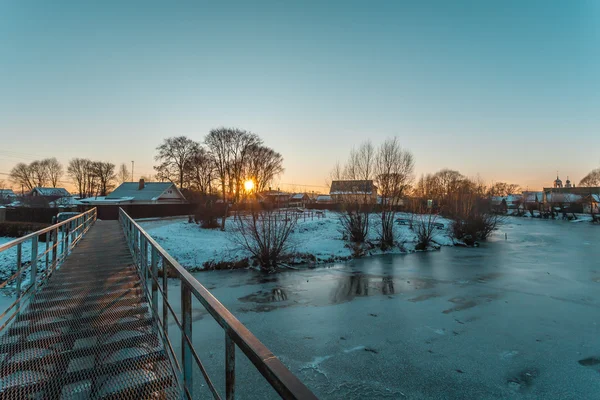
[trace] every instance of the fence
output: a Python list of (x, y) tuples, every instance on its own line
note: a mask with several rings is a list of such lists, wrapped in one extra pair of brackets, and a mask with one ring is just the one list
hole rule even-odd
[[(14, 295), (16, 299), (0, 316), (0, 321), (4, 321), (0, 328), (1, 332), (27, 304), (31, 297), (40, 287), (44, 285), (50, 276), (66, 258), (70, 251), (81, 239), (96, 220), (96, 210), (93, 209), (69, 219), (14, 240), (0, 246), (0, 253), (8, 254), (11, 249), (16, 248), (15, 272), (0, 284), (0, 290), (15, 284)], [(44, 238), (45, 244), (40, 250), (40, 238)], [(30, 241), (30, 248), (26, 246)], [(30, 256), (26, 256), (29, 249)]]
[(196, 204), (131, 204), (129, 205), (99, 205), (95, 206), (98, 211), (98, 219), (105, 220), (115, 220), (119, 219), (119, 208), (125, 210), (128, 215), (135, 219), (142, 218), (181, 216), (193, 214), (197, 206)]
[[(224, 331), (225, 347), (225, 389), (226, 399), (233, 399), (235, 394), (235, 352), (236, 346), (241, 350), (268, 382), (283, 399), (316, 399), (313, 393), (303, 384), (242, 324), (201, 284), (174, 259), (135, 222), (124, 210), (120, 209), (119, 217), (135, 262), (142, 278), (147, 281), (145, 288), (152, 305), (152, 311), (159, 326), (159, 331), (186, 395), (190, 399), (194, 398), (193, 391), (193, 367), (198, 368), (215, 400), (220, 397), (194, 347), (192, 340), (192, 295), (198, 300)], [(168, 278), (167, 269), (172, 270), (180, 281), (182, 313), (180, 318), (174, 310), (168, 299)], [(168, 325), (171, 317), (179, 329), (181, 336), (181, 363), (175, 353), (172, 343), (173, 338), (169, 337)], [(162, 279), (159, 279), (159, 263), (162, 267)], [(162, 299), (162, 311), (159, 307), (159, 299)]]
[(50, 224), (52, 221), (52, 217), (57, 215), (60, 211), (71, 211), (57, 208), (37, 207), (20, 207), (16, 208), (6, 208), (6, 221), (13, 222), (25, 222), (46, 223)]

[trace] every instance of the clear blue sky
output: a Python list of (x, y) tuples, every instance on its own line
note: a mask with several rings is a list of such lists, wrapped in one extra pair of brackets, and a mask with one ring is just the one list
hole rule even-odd
[(52, 155), (64, 162), (75, 156), (109, 160), (116, 163), (136, 161), (136, 174), (151, 174), (155, 147), (167, 136), (186, 135), (199, 141), (213, 127), (234, 126), (254, 131), (285, 157), (286, 172), (280, 183), (322, 185), (336, 159), (344, 160), (349, 150), (367, 137), (376, 143), (395, 135), (415, 154), (418, 174), (448, 167), (490, 181), (505, 180), (538, 189), (553, 180), (556, 169), (577, 181), (600, 162), (600, 1), (300, 1), (179, 2), (173, 1), (53, 1), (4, 0), (0, 2), (0, 172), (8, 172), (14, 163)]

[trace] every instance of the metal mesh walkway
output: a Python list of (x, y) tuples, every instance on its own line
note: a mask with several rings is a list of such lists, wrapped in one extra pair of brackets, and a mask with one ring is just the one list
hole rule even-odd
[(0, 399), (48, 399), (129, 398), (133, 399), (150, 398), (180, 398), (180, 392), (169, 361), (158, 335), (143, 286), (134, 264), (118, 221), (98, 221), (22, 313), (0, 338)]

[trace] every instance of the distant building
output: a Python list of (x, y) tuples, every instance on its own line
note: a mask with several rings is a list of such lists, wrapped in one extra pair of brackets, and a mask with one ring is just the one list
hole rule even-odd
[(553, 183), (553, 187), (548, 187), (543, 189), (543, 196), (542, 201), (544, 208), (548, 211), (581, 212), (589, 212), (594, 209), (594, 200), (597, 195), (600, 195), (600, 187), (575, 187), (567, 177), (564, 187), (558, 175)]
[(126, 204), (183, 204), (188, 202), (173, 182), (146, 182), (142, 179), (138, 182), (127, 182), (123, 183), (109, 195), (102, 197), (93, 197), (79, 200), (81, 203), (93, 205)]
[(289, 198), (289, 206), (292, 207), (305, 207), (309, 202), (310, 204), (311, 200), (310, 196), (306, 193), (294, 193), (296, 194), (292, 194)]
[(273, 190), (269, 189), (268, 191), (261, 192), (260, 195), (264, 202), (272, 204), (281, 207), (288, 206), (291, 194), (277, 190)]
[(0, 189), (0, 205), (7, 205), (12, 203), (16, 201), (17, 197), (13, 190), (9, 189)]
[(334, 203), (332, 196), (328, 195), (318, 195), (316, 198), (316, 203), (319, 204), (330, 204)]
[(596, 214), (600, 213), (599, 207), (600, 203), (600, 194), (590, 194), (582, 198), (583, 212), (586, 213)]
[(34, 187), (28, 194), (28, 196), (39, 198), (43, 198), (49, 202), (58, 199), (62, 197), (66, 197), (71, 196), (67, 190), (63, 188), (39, 187)]
[(339, 180), (331, 182), (330, 195), (334, 201), (338, 203), (347, 202), (356, 203), (354, 202), (363, 203), (377, 203), (377, 189), (372, 180)]

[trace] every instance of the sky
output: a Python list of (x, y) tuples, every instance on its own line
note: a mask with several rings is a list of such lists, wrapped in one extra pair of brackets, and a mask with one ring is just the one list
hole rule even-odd
[(126, 1), (0, 0), (0, 180), (5, 180), (14, 163), (55, 156), (63, 163), (76, 156), (121, 163), (135, 161), (135, 179), (152, 174), (156, 147), (167, 137), (184, 135), (199, 141), (214, 127), (239, 127), (259, 134), (267, 145), (284, 155), (286, 171), (275, 184), (283, 189), (326, 191), (325, 183), (335, 161), (344, 161), (352, 148), (369, 139), (376, 145), (395, 135), (415, 155), (417, 175), (449, 167), (490, 182), (512, 182), (533, 190), (550, 185), (558, 170), (564, 182), (567, 175), (576, 183), (600, 162), (600, 1), (351, 1)]

